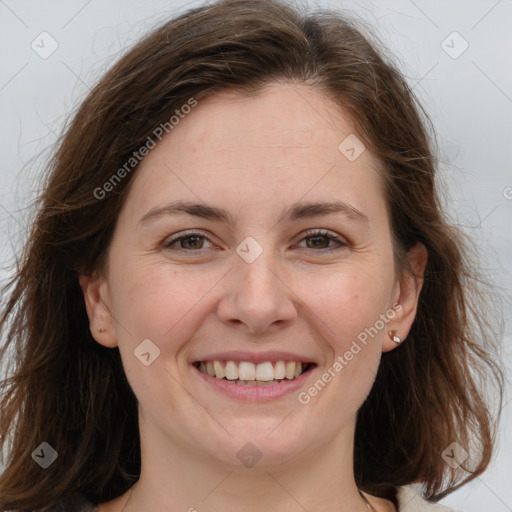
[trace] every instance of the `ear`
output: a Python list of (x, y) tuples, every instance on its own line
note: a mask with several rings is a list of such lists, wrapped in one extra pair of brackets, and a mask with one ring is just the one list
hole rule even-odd
[(79, 277), (79, 281), (84, 297), (85, 304), (89, 320), (90, 331), (95, 340), (102, 345), (106, 347), (113, 348), (118, 345), (114, 318), (106, 280), (97, 271), (90, 275), (82, 274)]
[(406, 270), (397, 284), (395, 288), (394, 295), (395, 299), (393, 303), (398, 305), (392, 308), (397, 312), (395, 316), (387, 325), (382, 347), (383, 352), (389, 351), (399, 346), (388, 336), (388, 331), (395, 330), (397, 335), (403, 342), (408, 335), (416, 315), (418, 302), (424, 279), (424, 273), (428, 258), (428, 252), (425, 246), (421, 243), (417, 243), (413, 248), (409, 250), (406, 256), (408, 262), (412, 273)]

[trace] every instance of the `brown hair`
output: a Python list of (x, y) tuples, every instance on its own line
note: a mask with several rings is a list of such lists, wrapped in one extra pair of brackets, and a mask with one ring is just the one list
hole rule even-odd
[[(489, 464), (495, 439), (496, 420), (484, 394), (483, 382), (495, 383), (501, 401), (504, 377), (495, 357), (498, 324), (487, 316), (492, 307), (472, 265), (462, 233), (445, 220), (436, 186), (436, 164), (427, 118), (401, 73), (376, 42), (348, 17), (327, 11), (308, 13), (277, 0), (231, 0), (193, 9), (159, 27), (138, 43), (108, 71), (79, 107), (49, 165), (35, 220), (15, 275), (4, 285), (1, 324), (3, 361), (13, 349), (12, 375), (3, 379), (0, 418), (1, 450), (9, 440), (9, 448), (0, 482), (0, 508), (31, 511), (79, 491), (95, 503), (109, 500), (125, 492), (140, 476), (140, 448), (136, 399), (125, 377), (118, 349), (105, 349), (92, 338), (77, 275), (102, 267), (121, 206), (135, 172), (128, 172), (99, 200), (96, 193), (154, 134), (154, 130), (191, 99), (197, 100), (227, 89), (248, 93), (276, 81), (308, 84), (330, 97), (348, 112), (355, 124), (357, 135), (383, 166), (397, 268), (406, 272), (404, 253), (418, 242), (425, 244), (429, 256), (416, 317), (406, 343), (383, 356), (372, 391), (359, 411), (355, 437), (354, 467), (357, 486), (371, 494), (391, 498), (397, 486), (421, 481), (426, 499), (436, 500), (481, 474)], [(471, 454), (459, 470), (449, 467), (440, 454), (455, 440)], [(43, 471), (30, 455), (44, 440), (58, 451), (58, 461)]]

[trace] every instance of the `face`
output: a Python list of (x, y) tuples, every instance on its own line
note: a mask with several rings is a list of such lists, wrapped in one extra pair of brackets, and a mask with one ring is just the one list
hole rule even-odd
[[(140, 164), (117, 223), (104, 271), (81, 279), (93, 334), (106, 347), (119, 347), (126, 375), (139, 402), (141, 433), (157, 432), (163, 441), (187, 453), (224, 464), (241, 465), (236, 453), (249, 442), (256, 447), (245, 447), (262, 455), (261, 464), (297, 463), (353, 434), (356, 413), (373, 385), (382, 352), (396, 347), (387, 334), (392, 329), (405, 339), (413, 320), (421, 283), (395, 275), (389, 221), (377, 160), (354, 139), (352, 123), (339, 107), (317, 91), (302, 85), (276, 84), (251, 97), (225, 93), (202, 100)], [(230, 379), (218, 379), (201, 372), (196, 363), (211, 362), (203, 370), (222, 367)], [(311, 363), (299, 378), (282, 377), (283, 368), (295, 375), (289, 362)], [(254, 378), (253, 371), (261, 378), (283, 381), (248, 386), (234, 382)], [(410, 251), (411, 263), (425, 266), (421, 257)]]

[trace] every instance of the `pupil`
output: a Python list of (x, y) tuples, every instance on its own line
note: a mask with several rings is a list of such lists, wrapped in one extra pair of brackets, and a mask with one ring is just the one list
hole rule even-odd
[[(195, 248), (199, 246), (200, 245), (199, 241), (201, 237), (197, 236), (190, 236), (186, 238), (181, 241), (185, 243), (185, 245), (189, 245), (191, 247), (184, 247), (187, 248)], [(191, 241), (192, 239), (192, 243), (188, 243)]]
[[(312, 247), (320, 247), (318, 246), (323, 245), (325, 246), (326, 237), (323, 235), (317, 235), (319, 236), (314, 236), (309, 238), (309, 242), (311, 242)], [(324, 244), (322, 244), (322, 243), (322, 238), (324, 242)], [(320, 241), (320, 243), (316, 243), (319, 241)], [(312, 242), (315, 241), (317, 242)]]

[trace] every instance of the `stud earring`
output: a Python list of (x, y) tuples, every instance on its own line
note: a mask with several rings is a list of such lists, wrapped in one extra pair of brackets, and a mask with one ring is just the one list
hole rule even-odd
[(402, 340), (401, 340), (399, 336), (396, 335), (397, 330), (392, 330), (388, 331), (388, 334), (394, 343), (395, 342), (396, 344), (400, 344)]
[(106, 329), (101, 328), (97, 328), (97, 330), (99, 333), (103, 333)]

